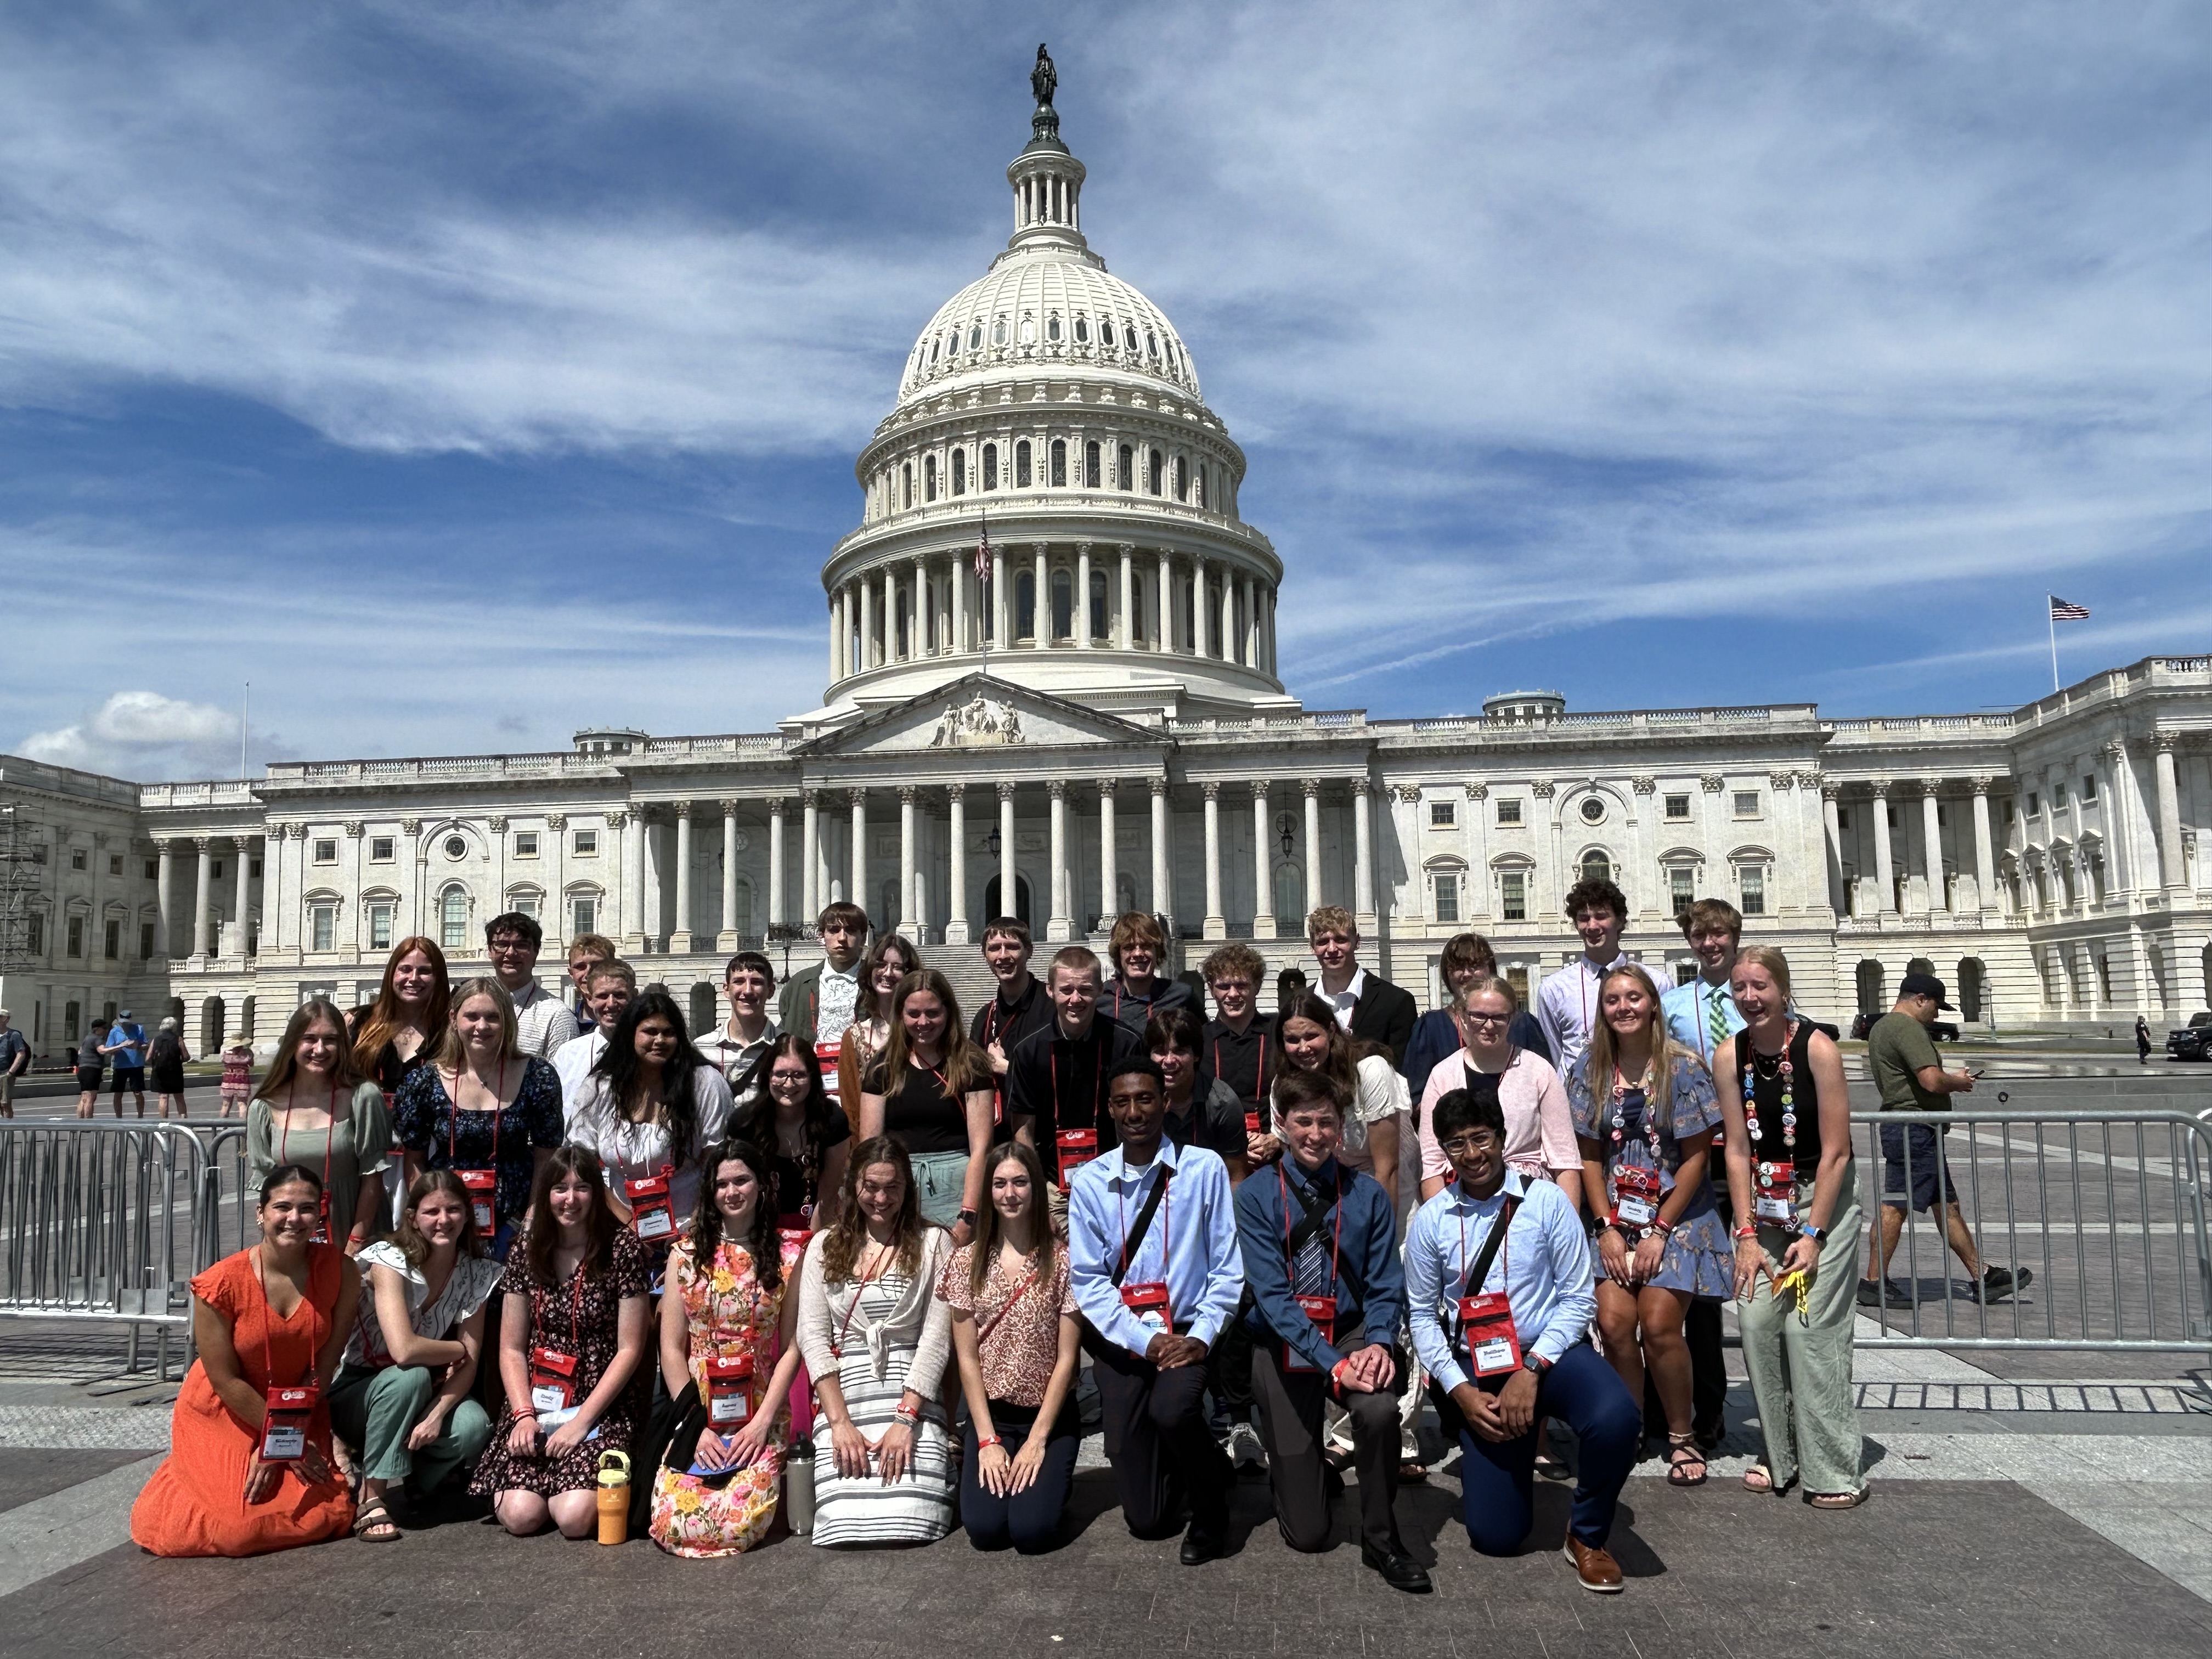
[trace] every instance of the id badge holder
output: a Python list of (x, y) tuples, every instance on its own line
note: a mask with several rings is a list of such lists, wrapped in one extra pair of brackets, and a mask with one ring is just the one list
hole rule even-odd
[(716, 1433), (726, 1437), (748, 1421), (752, 1407), (754, 1366), (750, 1354), (709, 1359), (706, 1364), (709, 1423)]
[(803, 1206), (799, 1212), (779, 1216), (776, 1227), (781, 1245), (795, 1247), (803, 1252), (812, 1236), (813, 1231), (811, 1224), (811, 1206)]
[(1125, 1305), (1148, 1330), (1166, 1334), (1171, 1331), (1168, 1289), (1164, 1282), (1147, 1282), (1139, 1284), (1126, 1284), (1121, 1287), (1121, 1295)]
[(671, 1172), (665, 1166), (656, 1176), (624, 1179), (625, 1196), (633, 1209), (632, 1227), (640, 1242), (650, 1243), (671, 1237), (675, 1230), (670, 1188)]
[(1097, 1135), (1095, 1129), (1059, 1130), (1055, 1136), (1055, 1151), (1060, 1187), (1063, 1194), (1067, 1192), (1073, 1170), (1097, 1157)]
[(817, 1042), (814, 1046), (815, 1057), (825, 1091), (834, 1103), (840, 1099), (838, 1069), (842, 1051), (842, 1041), (838, 1042)]
[(1508, 1297), (1504, 1293), (1487, 1293), (1460, 1298), (1459, 1309), (1468, 1358), (1477, 1376), (1486, 1378), (1510, 1374), (1522, 1366), (1522, 1356)]
[(1257, 1138), (1263, 1133), (1261, 1114), (1256, 1110), (1248, 1110), (1243, 1114), (1245, 1130), (1248, 1139)]
[(475, 1226), (479, 1237), (488, 1243), (495, 1231), (495, 1200), (497, 1176), (495, 1170), (468, 1170), (457, 1171), (471, 1204)]
[(1657, 1218), (1662, 1200), (1661, 1179), (1658, 1170), (1625, 1164), (1617, 1167), (1614, 1177), (1614, 1207), (1612, 1220), (1618, 1226), (1639, 1230), (1648, 1228)]
[(319, 1401), (319, 1388), (311, 1385), (270, 1388), (264, 1392), (264, 1420), (259, 1455), (265, 1462), (295, 1462), (305, 1455), (308, 1425)]
[(1754, 1165), (1754, 1217), (1758, 1222), (1783, 1226), (1792, 1225), (1796, 1219), (1797, 1189), (1794, 1165), (1789, 1163), (1760, 1161)]
[[(1334, 1296), (1294, 1295), (1293, 1299), (1301, 1311), (1319, 1329), (1324, 1339), (1334, 1344), (1338, 1309), (1337, 1298)], [(1315, 1373), (1318, 1368), (1304, 1361), (1290, 1344), (1285, 1343), (1282, 1369), (1286, 1372)]]
[(325, 1244), (331, 1243), (331, 1212), (330, 1194), (325, 1189), (319, 1197), (317, 1227), (311, 1242)]
[(576, 1409), (574, 1382), (578, 1361), (575, 1356), (543, 1346), (535, 1346), (531, 1351), (530, 1377), (532, 1407), (542, 1426), (559, 1426), (574, 1416)]

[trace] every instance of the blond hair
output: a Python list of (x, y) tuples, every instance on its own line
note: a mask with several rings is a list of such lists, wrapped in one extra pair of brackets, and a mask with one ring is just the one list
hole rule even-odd
[(1748, 963), (1763, 967), (1772, 979), (1782, 997), (1785, 1009), (1792, 1000), (1790, 969), (1786, 958), (1782, 951), (1770, 945), (1755, 945), (1741, 949), (1731, 971), (1731, 980), (1735, 969)]
[(1306, 936), (1309, 941), (1325, 933), (1338, 933), (1356, 941), (1359, 936), (1352, 912), (1340, 906), (1320, 906), (1310, 911), (1306, 921)]
[(482, 996), (492, 999), (500, 1013), (502, 1029), (501, 1054), (508, 1059), (519, 1057), (517, 1018), (511, 995), (495, 977), (483, 976), (465, 982), (454, 989), (451, 1004), (451, 1018), (440, 1039), (434, 1062), (441, 1067), (459, 1070), (467, 1065), (466, 1049), (459, 1028), (459, 1017), (466, 1004)]
[(1602, 1103), (1618, 1061), (1613, 1030), (1601, 1013), (1605, 989), (1617, 980), (1633, 977), (1648, 990), (1650, 1006), (1650, 1084), (1647, 1106), (1648, 1121), (1655, 1127), (1673, 1133), (1672, 1107), (1676, 1063), (1682, 1059), (1698, 1060), (1693, 1052), (1674, 1042), (1669, 1036), (1656, 980), (1647, 969), (1636, 963), (1624, 963), (1606, 973), (1598, 989), (1601, 1012), (1594, 1025), (1583, 1060), (1586, 1085), (1593, 1103)]

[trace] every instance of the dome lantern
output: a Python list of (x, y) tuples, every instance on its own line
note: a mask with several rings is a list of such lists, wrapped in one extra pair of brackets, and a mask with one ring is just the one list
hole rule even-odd
[(1056, 71), (1044, 45), (1041, 43), (1030, 81), (1038, 102), (1032, 117), (1033, 138), (1006, 169), (1014, 195), (1014, 234), (1008, 244), (1010, 251), (1043, 249), (1085, 252), (1088, 246), (1080, 231), (1079, 194), (1086, 171), (1059, 137), (1059, 116), (1051, 100), (1057, 84)]

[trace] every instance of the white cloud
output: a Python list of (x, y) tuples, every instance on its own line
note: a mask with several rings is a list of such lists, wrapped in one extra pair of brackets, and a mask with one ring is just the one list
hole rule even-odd
[(84, 720), (29, 735), (18, 747), (25, 757), (69, 767), (137, 777), (173, 761), (183, 761), (191, 770), (218, 766), (228, 744), (234, 763), (240, 716), (212, 706), (173, 698), (151, 690), (115, 691)]

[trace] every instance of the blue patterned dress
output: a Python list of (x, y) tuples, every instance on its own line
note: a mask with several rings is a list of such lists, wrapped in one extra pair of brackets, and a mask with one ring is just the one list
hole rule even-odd
[[(1711, 1074), (1694, 1055), (1676, 1055), (1672, 1079), (1670, 1122), (1647, 1133), (1648, 1102), (1641, 1087), (1628, 1088), (1621, 1101), (1623, 1140), (1617, 1147), (1613, 1141), (1613, 1103), (1609, 1084), (1593, 1089), (1586, 1053), (1568, 1080), (1567, 1090), (1576, 1133), (1600, 1146), (1607, 1186), (1602, 1200), (1610, 1213), (1616, 1169), (1621, 1165), (1660, 1169), (1662, 1200), (1674, 1191), (1684, 1144), (1708, 1144), (1722, 1117)], [(1734, 1256), (1726, 1227), (1715, 1206), (1709, 1157), (1705, 1173), (1668, 1239), (1661, 1265), (1648, 1284), (1700, 1297), (1725, 1298), (1733, 1296)], [(1592, 1251), (1598, 1277), (1607, 1277), (1602, 1257)]]

